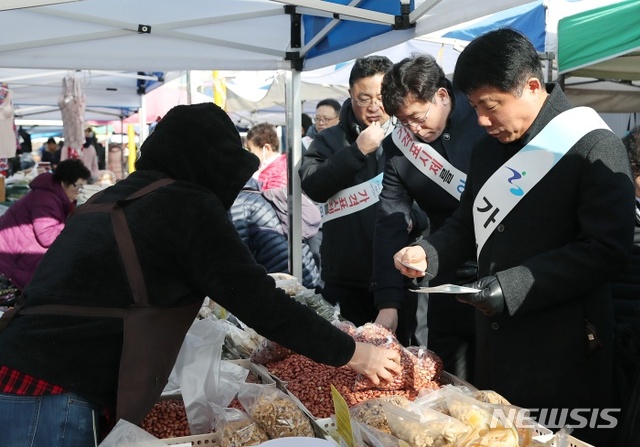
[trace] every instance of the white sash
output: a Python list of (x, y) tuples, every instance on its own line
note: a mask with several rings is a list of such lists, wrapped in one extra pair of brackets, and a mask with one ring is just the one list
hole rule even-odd
[(340, 191), (333, 196), (323, 204), (321, 206), (322, 222), (324, 223), (334, 219), (343, 217), (371, 206), (379, 201), (379, 196), (382, 189), (383, 172), (375, 177), (367, 181)]
[(494, 230), (499, 224), (520, 201), (585, 134), (596, 129), (610, 129), (593, 109), (586, 107), (578, 107), (566, 111), (553, 118), (531, 141), (496, 171), (483, 186), (474, 201), (473, 208), (474, 225), (478, 258), (485, 243)]
[(465, 186), (466, 180), (466, 174), (459, 170), (455, 167), (432, 147), (428, 144), (423, 142), (417, 141), (412, 133), (402, 126), (398, 126), (394, 129), (392, 138), (394, 143), (407, 159), (422, 173), (459, 201)]
[(309, 148), (310, 145), (313, 140), (313, 138), (309, 136), (305, 136), (303, 137), (302, 138), (302, 144), (305, 150)]

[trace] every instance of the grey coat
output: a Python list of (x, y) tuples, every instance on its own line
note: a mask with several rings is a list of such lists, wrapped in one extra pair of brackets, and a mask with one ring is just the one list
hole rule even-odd
[[(479, 388), (496, 390), (516, 405), (532, 408), (551, 408), (602, 407), (609, 401), (611, 378), (612, 307), (609, 280), (625, 265), (632, 243), (634, 224), (634, 194), (626, 152), (621, 140), (608, 130), (594, 130), (585, 135), (520, 202), (505, 218), (486, 242), (479, 259), (479, 277), (496, 275), (503, 290), (506, 305), (504, 314), (489, 318), (476, 311), (477, 347), (476, 376), (474, 382)], [(544, 128), (553, 117), (571, 106), (558, 86), (549, 85), (550, 96), (529, 130), (520, 140), (510, 144), (502, 144), (488, 136), (475, 145), (465, 191), (458, 209), (439, 231), (420, 243), (427, 253), (429, 261), (428, 273), (435, 274), (440, 269), (450, 268), (476, 254), (472, 212), (473, 200), (492, 173)], [(589, 343), (587, 324), (595, 329), (597, 339)]]

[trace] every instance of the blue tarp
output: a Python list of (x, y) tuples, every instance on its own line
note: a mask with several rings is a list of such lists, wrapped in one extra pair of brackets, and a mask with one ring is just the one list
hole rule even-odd
[[(346, 20), (344, 20), (335, 27), (308, 52), (308, 57), (312, 57), (328, 53), (336, 50), (345, 48), (375, 36), (382, 34), (391, 30), (390, 26)], [(364, 0), (357, 5), (360, 8), (378, 12), (396, 15), (400, 15), (400, 2), (387, 0)], [(304, 27), (304, 36), (305, 44), (307, 43), (323, 30), (323, 28), (333, 19), (320, 17), (304, 15), (302, 19)], [(344, 5), (348, 5), (351, 0), (325, 0), (329, 2)], [(414, 6), (413, 0), (410, 1), (410, 9), (413, 10)]]
[(489, 31), (504, 27), (515, 29), (526, 35), (538, 51), (545, 52), (545, 37), (546, 9), (540, 0), (535, 2), (530, 3), (503, 11), (492, 15), (475, 23), (467, 28), (451, 31), (445, 34), (444, 37), (453, 38), (467, 41), (471, 41), (476, 37)]

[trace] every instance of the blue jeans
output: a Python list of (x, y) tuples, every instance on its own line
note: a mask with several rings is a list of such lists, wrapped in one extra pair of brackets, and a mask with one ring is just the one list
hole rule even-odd
[(99, 410), (97, 406), (72, 393), (38, 396), (22, 396), (10, 394), (0, 394), (0, 447), (94, 447), (98, 445), (98, 430)]

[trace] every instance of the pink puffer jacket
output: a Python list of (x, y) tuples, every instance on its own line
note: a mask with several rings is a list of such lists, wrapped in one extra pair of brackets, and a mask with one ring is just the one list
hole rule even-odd
[(31, 191), (11, 206), (0, 218), (0, 273), (11, 280), (13, 284), (22, 290), (31, 278), (46, 251), (63, 229), (67, 218), (72, 208), (72, 204), (65, 193), (60, 182), (56, 181), (51, 173), (44, 173), (37, 176), (30, 184)]

